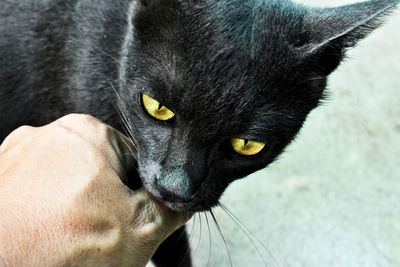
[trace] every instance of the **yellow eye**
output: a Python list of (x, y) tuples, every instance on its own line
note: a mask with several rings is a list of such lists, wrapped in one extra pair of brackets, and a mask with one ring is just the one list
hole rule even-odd
[(237, 138), (233, 138), (232, 140), (231, 138), (231, 143), (234, 150), (238, 153), (242, 155), (251, 156), (257, 154), (261, 152), (265, 146), (265, 145), (266, 144), (257, 142), (244, 139)]
[(147, 112), (153, 117), (157, 119), (162, 121), (166, 121), (172, 119), (175, 115), (172, 111), (167, 108), (159, 103), (158, 101), (152, 98), (146, 94), (142, 94), (142, 96), (143, 104)]

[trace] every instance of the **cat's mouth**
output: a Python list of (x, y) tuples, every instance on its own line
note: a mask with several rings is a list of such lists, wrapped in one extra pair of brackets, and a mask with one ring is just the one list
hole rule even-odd
[(153, 193), (152, 196), (169, 208), (175, 211), (183, 211), (193, 213), (203, 211), (205, 210), (200, 203), (191, 201), (189, 202), (173, 202), (165, 200), (162, 198), (155, 197)]
[(133, 191), (135, 191), (143, 187), (138, 171), (135, 169), (131, 169), (127, 174), (127, 179), (122, 179), (122, 181), (127, 187)]
[(201, 204), (201, 203), (196, 196), (191, 197), (193, 198), (187, 199), (176, 199), (170, 196), (164, 192), (161, 192), (151, 186), (148, 186), (144, 185), (143, 187), (158, 201), (162, 203), (169, 208), (175, 211), (183, 211), (192, 213), (202, 211), (206, 209)]
[(176, 211), (183, 211), (192, 213), (206, 210), (203, 204), (202, 206), (200, 201), (196, 201), (196, 196), (194, 196), (190, 199), (180, 199), (168, 200), (173, 198), (172, 196), (168, 196), (165, 192), (160, 192), (154, 189), (150, 186), (143, 183), (137, 170), (131, 170), (127, 175), (127, 179), (124, 179), (123, 182), (125, 185), (133, 191), (135, 191), (139, 189), (144, 188), (149, 192), (152, 197), (169, 208)]

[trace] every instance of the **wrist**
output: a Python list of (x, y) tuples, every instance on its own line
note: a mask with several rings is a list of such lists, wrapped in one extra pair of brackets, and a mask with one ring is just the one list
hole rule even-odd
[(65, 248), (64, 246), (59, 246), (60, 242), (55, 234), (57, 231), (51, 228), (49, 218), (54, 217), (49, 210), (36, 210), (33, 205), (29, 205), (33, 202), (28, 200), (28, 196), (25, 197), (20, 195), (9, 196), (3, 191), (0, 198), (1, 205), (0, 210), (0, 235), (0, 260), (5, 262), (5, 266), (28, 265), (46, 265), (52, 261), (51, 256), (54, 257), (60, 249)]

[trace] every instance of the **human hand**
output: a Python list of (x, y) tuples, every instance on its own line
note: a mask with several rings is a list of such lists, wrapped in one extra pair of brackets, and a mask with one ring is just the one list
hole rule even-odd
[(164, 239), (188, 220), (191, 215), (171, 211), (158, 203), (143, 189), (132, 191), (120, 181), (126, 178), (127, 169), (134, 167), (135, 162), (131, 154), (133, 148), (126, 137), (91, 116), (72, 114), (64, 117), (46, 126), (37, 128), (25, 126), (18, 129), (8, 136), (0, 148), (0, 265), (46, 266), (59, 265), (144, 266)]

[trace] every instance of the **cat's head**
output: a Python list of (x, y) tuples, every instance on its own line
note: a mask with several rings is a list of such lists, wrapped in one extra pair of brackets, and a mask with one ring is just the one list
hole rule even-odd
[(310, 111), (323, 100), (327, 77), (341, 62), (345, 49), (352, 46), (379, 25), (379, 20), (398, 0), (371, 1), (338, 8), (309, 8), (284, 0), (218, 1), (214, 0), (184, 1), (172, 0), (134, 1), (129, 12), (130, 22), (121, 53), (122, 57), (119, 90), (124, 92), (119, 104), (125, 116), (137, 148), (138, 170), (141, 180), (146, 189), (172, 209), (192, 211), (206, 210), (217, 204), (221, 195), (230, 183), (270, 164), (296, 136)]

